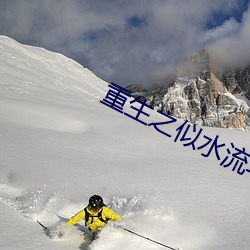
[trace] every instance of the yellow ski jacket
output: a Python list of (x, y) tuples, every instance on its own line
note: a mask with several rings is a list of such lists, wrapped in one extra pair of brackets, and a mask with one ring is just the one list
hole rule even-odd
[[(99, 211), (95, 212), (91, 211), (88, 207), (85, 208), (89, 214), (89, 216), (88, 221), (85, 221), (86, 224), (92, 233), (95, 233), (107, 223), (103, 222), (109, 220), (121, 222), (121, 217), (112, 210), (109, 208), (105, 206), (103, 206)], [(67, 224), (69, 224), (73, 225), (80, 221), (81, 220), (85, 220), (85, 210), (83, 209), (73, 216), (67, 221)], [(100, 220), (98, 217), (98, 214), (99, 216), (101, 211), (101, 218), (104, 220), (104, 221)]]

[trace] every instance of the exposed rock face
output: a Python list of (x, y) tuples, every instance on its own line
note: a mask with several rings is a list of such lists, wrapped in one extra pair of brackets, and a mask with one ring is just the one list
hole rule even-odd
[(230, 70), (232, 71), (225, 72), (222, 74), (218, 74), (218, 79), (223, 82), (230, 93), (235, 94), (240, 93), (246, 98), (249, 100), (250, 100), (250, 66), (249, 66), (244, 69)]
[(139, 84), (133, 84), (126, 87), (126, 89), (130, 91), (131, 91), (132, 94), (133, 92), (133, 96), (139, 96), (143, 94), (147, 91), (144, 87), (143, 85)]
[[(246, 102), (233, 96), (234, 93), (243, 93), (245, 97), (250, 97), (250, 66), (248, 69), (239, 71), (226, 73), (216, 76), (211, 69), (208, 50), (203, 49), (196, 54), (188, 58), (180, 67), (177, 71), (177, 76), (172, 86), (168, 87), (154, 88), (148, 91), (141, 89), (136, 92), (136, 96), (142, 96), (147, 98), (147, 104), (165, 113), (169, 110), (172, 116), (190, 121), (192, 123), (207, 126), (229, 128), (246, 129), (250, 127), (250, 110)], [(132, 90), (131, 85), (128, 89)]]

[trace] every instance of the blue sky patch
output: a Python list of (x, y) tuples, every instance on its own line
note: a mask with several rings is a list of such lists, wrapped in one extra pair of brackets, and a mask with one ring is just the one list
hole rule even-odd
[(132, 16), (126, 19), (128, 26), (138, 28), (142, 26), (145, 26), (147, 23), (147, 19), (145, 17), (141, 17), (134, 15), (136, 16)]
[(211, 17), (209, 21), (206, 23), (205, 28), (208, 29), (212, 29), (222, 25), (225, 21), (231, 19), (229, 18), (233, 18), (239, 23), (241, 23), (244, 12), (248, 9), (249, 0), (240, 0), (239, 2), (238, 0), (238, 5), (237, 9), (232, 10), (232, 12), (228, 13), (223, 12), (223, 10), (217, 11), (214, 12)]

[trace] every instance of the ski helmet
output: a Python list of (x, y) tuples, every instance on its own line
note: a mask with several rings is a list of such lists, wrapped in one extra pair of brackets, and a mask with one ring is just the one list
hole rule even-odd
[(94, 195), (90, 197), (89, 201), (89, 205), (91, 209), (96, 210), (97, 210), (103, 207), (104, 204), (103, 201), (102, 197), (98, 195)]

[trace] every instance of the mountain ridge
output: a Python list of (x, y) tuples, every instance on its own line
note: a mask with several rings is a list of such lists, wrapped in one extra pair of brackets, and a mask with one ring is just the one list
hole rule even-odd
[[(141, 96), (147, 99), (147, 104), (165, 113), (169, 110), (172, 116), (181, 119), (187, 120), (192, 123), (212, 127), (230, 128), (239, 129), (249, 129), (250, 125), (250, 110), (247, 103), (250, 98), (250, 66), (245, 69), (241, 69), (222, 72), (216, 72), (212, 65), (209, 51), (206, 49), (202, 49), (186, 59), (176, 70), (176, 77), (171, 85), (167, 85), (155, 86), (151, 89), (142, 91), (142, 88), (139, 84), (135, 89), (135, 85), (130, 85), (125, 88), (131, 91), (134, 97)], [(246, 100), (239, 99), (240, 97)]]

